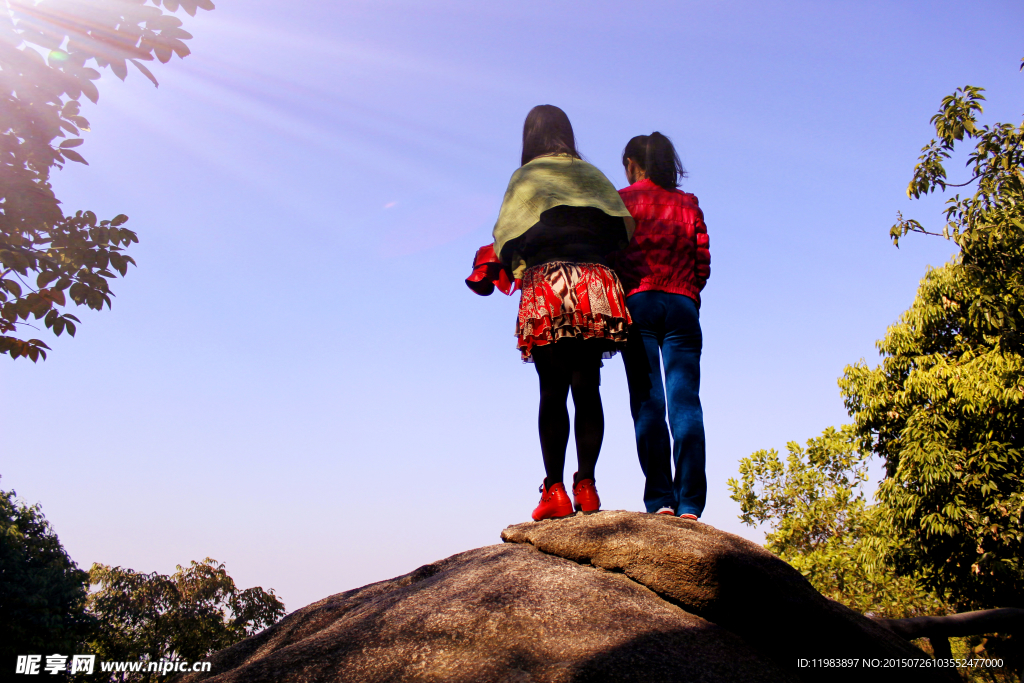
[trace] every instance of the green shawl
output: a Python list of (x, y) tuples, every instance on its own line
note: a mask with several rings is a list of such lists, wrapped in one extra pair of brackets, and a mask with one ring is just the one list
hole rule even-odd
[[(611, 216), (618, 216), (624, 219), (628, 239), (632, 239), (635, 223), (617, 191), (604, 174), (593, 165), (565, 154), (538, 157), (521, 167), (511, 177), (493, 232), (495, 253), (501, 258), (502, 249), (509, 241), (519, 237), (540, 221), (541, 214), (557, 206), (588, 207), (596, 208)], [(521, 277), (526, 265), (520, 254), (510, 254), (506, 262), (510, 261), (515, 277)]]

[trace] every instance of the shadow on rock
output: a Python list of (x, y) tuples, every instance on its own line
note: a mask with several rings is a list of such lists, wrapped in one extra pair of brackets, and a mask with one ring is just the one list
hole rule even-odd
[(794, 570), (755, 544), (697, 523), (637, 513), (609, 512), (510, 527), (501, 536), (509, 542), (461, 553), (395, 578), (332, 596), (297, 611), (265, 631), (210, 657), (212, 671), (182, 676), (183, 681), (266, 683), (346, 681), (369, 683), (389, 681), (581, 683), (585, 681), (744, 681), (757, 682), (870, 679), (897, 680), (956, 680), (943, 671), (912, 669), (889, 673), (861, 670), (851, 677), (832, 671), (800, 669), (795, 660), (848, 652), (860, 657), (923, 658), (922, 652), (864, 618), (822, 597)]
[[(741, 637), (748, 646), (801, 680), (842, 680), (846, 675), (844, 671), (797, 666), (799, 660), (848, 660), (852, 680), (864, 677), (898, 680), (960, 680), (951, 671), (926, 668), (926, 654), (878, 624), (818, 593), (800, 573), (759, 545), (699, 522), (663, 516), (611, 511), (591, 515), (514, 525), (501, 532), (505, 541), (532, 545), (541, 551), (614, 572), (620, 572), (670, 602)], [(860, 669), (866, 660), (919, 660), (893, 671)]]

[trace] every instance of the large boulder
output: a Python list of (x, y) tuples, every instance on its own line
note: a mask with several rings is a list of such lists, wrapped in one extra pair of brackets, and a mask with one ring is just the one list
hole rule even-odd
[[(187, 675), (184, 681), (271, 683), (327, 681), (380, 682), (387, 681), (488, 682), (679, 681), (960, 680), (949, 671), (921, 668), (923, 653), (875, 623), (821, 596), (792, 568), (757, 545), (698, 522), (638, 513), (606, 512), (508, 527), (501, 535), (506, 544), (472, 550), (420, 568), (407, 575), (331, 596), (293, 613), (269, 629), (211, 657), (211, 672)], [(879, 668), (901, 662), (900, 668)]]

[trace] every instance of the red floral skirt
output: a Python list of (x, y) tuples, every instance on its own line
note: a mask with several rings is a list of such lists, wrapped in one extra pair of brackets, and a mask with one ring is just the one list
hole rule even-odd
[(543, 346), (570, 337), (603, 340), (611, 352), (625, 347), (627, 329), (632, 321), (626, 308), (624, 292), (617, 276), (610, 268), (598, 264), (555, 261), (530, 268), (523, 275), (521, 287), (522, 292), (516, 329), (518, 344), (523, 360), (529, 360), (534, 346)]

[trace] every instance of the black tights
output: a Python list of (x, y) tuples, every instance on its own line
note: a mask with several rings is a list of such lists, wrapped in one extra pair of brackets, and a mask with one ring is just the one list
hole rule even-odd
[(567, 406), (568, 393), (571, 389), (575, 410), (574, 428), (578, 463), (577, 480), (594, 479), (594, 472), (603, 439), (604, 419), (600, 393), (600, 349), (579, 340), (571, 339), (533, 349), (533, 357), (539, 378), (540, 400), (538, 424), (542, 452), (546, 474), (546, 487), (562, 482), (570, 428)]

